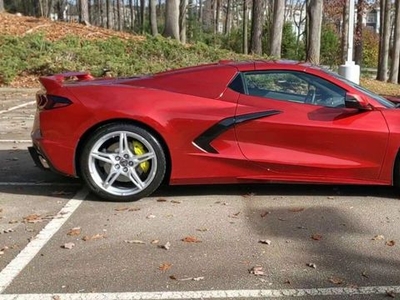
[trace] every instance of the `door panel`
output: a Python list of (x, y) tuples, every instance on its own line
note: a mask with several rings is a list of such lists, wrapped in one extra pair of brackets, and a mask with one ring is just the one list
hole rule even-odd
[(237, 116), (252, 113), (271, 110), (277, 110), (281, 113), (238, 124), (235, 129), (240, 148), (246, 158), (265, 168), (265, 176), (270, 179), (295, 176), (305, 180), (309, 177), (320, 177), (322, 181), (333, 178), (365, 180), (378, 179), (387, 146), (388, 136), (388, 129), (381, 111), (369, 111), (361, 112), (357, 110), (335, 107), (330, 107), (270, 99), (264, 97), (241, 95), (238, 102)]

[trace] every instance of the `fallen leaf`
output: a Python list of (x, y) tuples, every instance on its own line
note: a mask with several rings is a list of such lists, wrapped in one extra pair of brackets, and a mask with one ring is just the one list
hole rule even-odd
[(95, 234), (97, 235), (89, 236), (85, 236), (81, 239), (84, 241), (97, 240), (105, 238), (105, 235), (101, 234)]
[(288, 210), (291, 212), (301, 212), (305, 210), (305, 208), (292, 208)]
[(369, 278), (368, 273), (365, 271), (363, 271), (361, 275), (366, 278)]
[(238, 218), (238, 216), (239, 216), (241, 212), (240, 211), (231, 215), (228, 216), (231, 218)]
[(287, 278), (284, 282), (284, 284), (291, 284), (291, 281), (288, 279)]
[(114, 209), (116, 211), (125, 211), (129, 210), (129, 207), (119, 207)]
[(124, 240), (125, 243), (132, 244), (145, 244), (145, 242), (140, 240)]
[(68, 233), (66, 234), (69, 236), (76, 236), (81, 234), (81, 229), (80, 227), (76, 227), (71, 229), (70, 229)]
[(322, 239), (322, 235), (320, 234), (313, 234), (311, 237), (311, 239), (318, 241)]
[(192, 236), (186, 236), (188, 237), (184, 237), (182, 240), (183, 242), (190, 243), (201, 243), (202, 241), (198, 239), (196, 238), (198, 237)]
[(387, 291), (386, 294), (388, 297), (395, 298), (396, 295), (394, 291)]
[(164, 263), (160, 265), (158, 269), (164, 272), (168, 270), (172, 267), (172, 264), (168, 263)]
[(158, 245), (158, 247), (162, 249), (169, 250), (171, 245), (170, 242), (165, 243), (167, 244), (162, 245)]
[(391, 241), (387, 241), (386, 240), (385, 245), (389, 246), (393, 246), (397, 243), (393, 240), (389, 240)]
[(171, 203), (177, 204), (181, 204), (182, 202), (183, 201), (175, 200), (171, 200)]
[(17, 220), (11, 220), (7, 223), (12, 224), (14, 224), (20, 222)]
[(158, 244), (159, 242), (160, 241), (156, 239), (154, 240), (153, 240), (149, 243), (154, 244)]
[(173, 280), (177, 280), (177, 278), (173, 275), (169, 276), (169, 278)]
[(265, 274), (263, 270), (263, 267), (261, 266), (255, 266), (248, 271), (250, 272), (248, 273), (253, 274), (257, 276), (265, 276)]
[(267, 211), (262, 213), (259, 215), (263, 218), (270, 214), (272, 212), (269, 211)]
[(1, 232), (4, 233), (11, 233), (15, 231), (14, 229), (10, 228), (6, 229), (5, 229)]
[(210, 230), (207, 228), (199, 228), (195, 230), (201, 232), (206, 232)]
[(271, 244), (271, 240), (265, 239), (267, 240), (259, 240), (258, 242), (262, 244), (265, 244), (270, 245)]
[(328, 196), (327, 199), (328, 199), (332, 200), (336, 198), (332, 196)]
[(61, 300), (60, 296), (58, 295), (54, 295), (53, 297), (52, 295), (52, 300)]
[(193, 281), (197, 281), (204, 280), (204, 277), (196, 277), (192, 278)]
[(386, 238), (382, 235), (377, 235), (373, 237), (372, 240), (383, 240)]
[(306, 264), (309, 268), (310, 267), (314, 269), (318, 268), (317, 267), (315, 263), (308, 263)]
[(128, 211), (130, 212), (135, 211), (139, 211), (142, 209), (140, 208), (132, 207), (134, 208), (129, 208)]
[(339, 285), (344, 283), (344, 280), (342, 278), (338, 277), (333, 277), (333, 276), (328, 279), (331, 283)]
[(145, 217), (148, 219), (152, 219), (156, 218), (156, 216), (152, 214), (149, 215)]
[(279, 221), (286, 221), (286, 219), (282, 218), (278, 218)]
[(25, 217), (23, 217), (23, 222), (28, 223), (36, 223), (41, 222), (43, 221), (40, 215), (36, 214), (32, 214), (30, 215), (29, 215)]
[(247, 198), (255, 196), (256, 194), (252, 192), (242, 195), (243, 198)]
[(73, 248), (74, 246), (75, 248), (75, 244), (71, 242), (67, 243), (63, 244), (65, 245), (60, 246), (65, 249), (69, 249), (69, 250)]
[(160, 198), (155, 201), (159, 202), (167, 202), (167, 199), (161, 198)]

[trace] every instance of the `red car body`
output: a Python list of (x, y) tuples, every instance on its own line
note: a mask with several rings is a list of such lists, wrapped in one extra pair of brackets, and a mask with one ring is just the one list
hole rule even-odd
[[(195, 184), (260, 182), (318, 183), (391, 185), (395, 183), (398, 156), (400, 145), (400, 110), (389, 102), (325, 70), (303, 63), (279, 61), (263, 61), (241, 62), (222, 61), (218, 63), (175, 70), (148, 76), (128, 78), (93, 78), (87, 73), (69, 73), (40, 78), (44, 89), (37, 94), (38, 107), (32, 134), (33, 146), (30, 151), (35, 161), (65, 175), (79, 177), (81, 172), (80, 159), (87, 140), (100, 127), (108, 124), (129, 123), (144, 129), (158, 140), (165, 155), (166, 172), (163, 177), (170, 185)], [(337, 104), (323, 104), (328, 100)], [(68, 81), (73, 76), (76, 80)]]

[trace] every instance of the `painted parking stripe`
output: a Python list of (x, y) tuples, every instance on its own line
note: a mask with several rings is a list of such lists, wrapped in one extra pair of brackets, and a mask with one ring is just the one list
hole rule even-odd
[(9, 139), (7, 140), (0, 140), (0, 143), (17, 143), (15, 144), (22, 143), (32, 143), (32, 140), (13, 140)]
[(26, 106), (31, 105), (36, 103), (36, 101), (32, 101), (19, 105), (9, 108), (5, 110), (1, 110), (0, 113), (1, 114), (15, 110)]
[(369, 287), (347, 288), (336, 287), (332, 288), (289, 289), (265, 290), (232, 290), (198, 291), (155, 292), (119, 293), (90, 293), (84, 294), (80, 293), (74, 294), (18, 294), (0, 295), (0, 300), (51, 300), (59, 298), (63, 300), (97, 300), (101, 299), (114, 300), (154, 300), (193, 299), (225, 299), (229, 298), (233, 299), (254, 298), (270, 298), (293, 297), (316, 296), (322, 297), (325, 296), (344, 296), (367, 295), (375, 295), (391, 293), (400, 293), (400, 286), (373, 286)]
[(89, 192), (85, 189), (81, 189), (72, 199), (71, 198), (59, 212), (56, 217), (49, 222), (39, 233), (35, 238), (31, 240), (25, 248), (0, 272), (0, 293), (2, 293), (37, 254), (51, 238), (69, 218), (80, 205)]

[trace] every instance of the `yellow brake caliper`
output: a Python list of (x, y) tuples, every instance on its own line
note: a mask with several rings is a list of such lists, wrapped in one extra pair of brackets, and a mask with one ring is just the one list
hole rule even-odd
[[(135, 155), (142, 155), (146, 153), (147, 153), (144, 148), (143, 144), (137, 141), (133, 141), (133, 151)], [(150, 166), (149, 160), (144, 162), (140, 163), (140, 165), (139, 165), (142, 171), (146, 173), (148, 170)]]

